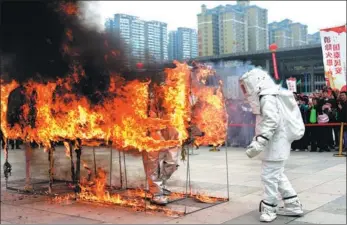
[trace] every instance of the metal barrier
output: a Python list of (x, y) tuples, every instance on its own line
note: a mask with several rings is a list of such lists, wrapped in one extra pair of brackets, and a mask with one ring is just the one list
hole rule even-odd
[[(323, 127), (330, 126), (335, 127), (340, 126), (340, 130), (339, 145), (339, 150), (337, 154), (334, 154), (335, 157), (346, 157), (347, 155), (344, 153), (342, 153), (343, 149), (343, 142), (344, 126), (347, 126), (347, 123), (343, 123), (343, 122), (341, 123), (335, 123), (317, 124), (305, 124), (305, 127), (320, 127), (325, 126)], [(229, 127), (255, 127), (255, 124), (229, 124)]]

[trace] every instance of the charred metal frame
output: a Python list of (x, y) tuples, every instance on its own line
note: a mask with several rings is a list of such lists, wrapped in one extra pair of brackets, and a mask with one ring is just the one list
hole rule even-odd
[[(6, 189), (21, 193), (30, 194), (54, 195), (54, 188), (53, 184), (65, 184), (71, 182), (74, 186), (74, 193), (77, 200), (77, 193), (81, 190), (79, 189), (80, 173), (80, 166), (81, 162), (80, 159), (82, 151), (82, 146), (77, 145), (74, 147), (70, 141), (70, 150), (71, 170), (72, 174), (71, 181), (59, 180), (54, 179), (54, 175), (53, 171), (54, 165), (53, 153), (55, 149), (54, 149), (53, 145), (48, 151), (49, 168), (48, 171), (49, 173), (48, 190), (46, 191), (35, 190), (34, 185), (38, 185), (47, 184), (47, 181), (32, 182), (30, 174), (30, 153), (31, 149), (30, 144), (26, 144), (26, 148), (25, 152), (26, 156), (26, 171), (25, 186), (24, 190), (19, 188), (8, 186), (6, 178)], [(127, 179), (126, 154), (124, 151), (118, 151), (120, 172), (119, 176), (120, 182), (120, 187), (115, 187), (112, 183), (112, 175), (113, 149), (110, 145), (110, 159), (109, 164), (110, 172), (109, 176), (110, 182), (108, 186), (109, 191), (113, 194), (121, 191), (132, 190), (132, 188), (128, 188)], [(225, 141), (225, 147), (227, 191), (227, 198), (223, 201), (218, 201), (214, 203), (200, 203), (205, 206), (203, 207), (189, 211), (187, 211), (189, 206), (182, 204), (182, 208), (184, 205), (184, 210), (183, 215), (187, 215), (196, 212), (230, 201), (229, 188), (229, 180), (228, 157), (228, 153), (227, 140)], [(186, 171), (185, 192), (182, 198), (174, 199), (167, 204), (176, 203), (190, 199), (195, 199), (192, 195), (191, 178), (191, 169), (190, 154), (187, 154), (186, 163)], [(146, 185), (145, 192), (145, 203), (144, 208), (146, 212), (148, 209), (148, 191), (148, 185)], [(93, 151), (94, 169), (95, 177), (97, 174), (95, 148), (94, 146)], [(73, 150), (76, 154), (76, 168), (73, 161), (73, 160)], [(188, 144), (187, 149), (189, 153), (190, 148)], [(147, 175), (146, 180), (145, 184), (147, 184)], [(125, 181), (123, 183), (123, 176)]]
[[(80, 191), (80, 172), (82, 148), (80, 139), (73, 142), (68, 140), (68, 143), (70, 152), (71, 170), (71, 181), (74, 186), (75, 196), (77, 200), (77, 195)], [(113, 187), (112, 182), (113, 148), (111, 143), (110, 148), (110, 157), (109, 166), (110, 170), (109, 179), (109, 188), (113, 193), (117, 191), (131, 190), (128, 186), (127, 180), (126, 155), (124, 151), (118, 151), (119, 163), (119, 171), (120, 187)], [(181, 147), (182, 152), (186, 150), (187, 161), (185, 189), (184, 197), (170, 201), (169, 204), (176, 202), (192, 199), (192, 195), (190, 163), (190, 155), (194, 155), (194, 146), (190, 150), (190, 146), (195, 140), (192, 138), (191, 129), (189, 129), (189, 138)], [(228, 150), (228, 141), (226, 135), (224, 146), (225, 144), (225, 153), (227, 196), (226, 200), (213, 203), (201, 203), (207, 206), (187, 212), (187, 205), (184, 205), (184, 215), (187, 215), (196, 212), (230, 201), (229, 184)], [(44, 193), (33, 191), (30, 174), (30, 154), (31, 148), (30, 143), (25, 143), (26, 149), (25, 148), (26, 162), (26, 185), (24, 193), (29, 194), (42, 194)], [(54, 167), (54, 159), (53, 154), (55, 150), (51, 142), (51, 146), (48, 150), (49, 172), (48, 194), (53, 194), (53, 183), (68, 182), (68, 181), (55, 180), (53, 171)], [(6, 180), (6, 189), (20, 192), (24, 191), (20, 189), (11, 187), (8, 186), (8, 177), (11, 173), (11, 166), (8, 162), (8, 140), (5, 146), (5, 155), (6, 153), (4, 168), (4, 172)], [(144, 208), (147, 212), (147, 193), (149, 188), (147, 183), (148, 181), (146, 173), (146, 180)], [(94, 172), (97, 177), (96, 157), (95, 152), (95, 147), (93, 147)], [(75, 167), (73, 159), (73, 150), (76, 154), (76, 169)], [(190, 74), (190, 96), (191, 94), (191, 84), (192, 78)], [(47, 181), (38, 182), (35, 184), (45, 184)], [(125, 185), (123, 185), (123, 172), (124, 170), (124, 175)], [(122, 163), (124, 167), (122, 171)], [(224, 103), (225, 105), (225, 98)]]

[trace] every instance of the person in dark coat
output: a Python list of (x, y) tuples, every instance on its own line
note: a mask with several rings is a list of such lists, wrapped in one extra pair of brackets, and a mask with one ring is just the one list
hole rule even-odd
[[(319, 142), (319, 127), (308, 126), (306, 129), (308, 131), (309, 135), (309, 142), (311, 146), (311, 152), (316, 152)], [(309, 115), (308, 124), (317, 124), (318, 120), (318, 112), (317, 114), (318, 108), (318, 99), (313, 97), (312, 102), (309, 102), (308, 117)]]
[[(341, 92), (340, 95), (340, 100), (338, 104), (338, 122), (342, 122), (347, 123), (347, 92)], [(346, 151), (347, 149), (347, 126), (345, 126), (343, 137), (344, 145), (344, 151)]]

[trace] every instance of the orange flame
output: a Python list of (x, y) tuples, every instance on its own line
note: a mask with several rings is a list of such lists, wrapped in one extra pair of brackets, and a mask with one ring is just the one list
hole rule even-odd
[(202, 137), (197, 137), (195, 143), (197, 145), (207, 145), (211, 144), (214, 146), (218, 146), (223, 144), (225, 140), (226, 136), (227, 126), (227, 114), (225, 106), (223, 93), (222, 88), (223, 84), (219, 79), (218, 86), (205, 86), (208, 78), (212, 78), (216, 79), (215, 71), (211, 69), (204, 66), (199, 66), (196, 71), (195, 76), (192, 80), (193, 80), (192, 89), (192, 93), (197, 99), (197, 103), (193, 106), (192, 119), (192, 123), (196, 125), (199, 129), (206, 134)]
[[(106, 204), (112, 204), (129, 207), (137, 211), (144, 211), (145, 209), (158, 212), (163, 212), (167, 215), (172, 216), (179, 216), (184, 214), (183, 212), (177, 211), (161, 206), (146, 204), (146, 199), (152, 198), (151, 194), (143, 190), (138, 189), (132, 190), (128, 190), (120, 194), (111, 194), (106, 188), (106, 183), (107, 177), (106, 173), (103, 169), (99, 168), (97, 171), (97, 176), (92, 180), (94, 181), (89, 181), (84, 178), (80, 183), (81, 191), (78, 195), (78, 200), (89, 202), (99, 203)], [(208, 203), (215, 203), (219, 201), (226, 201), (226, 198), (211, 197), (206, 194), (197, 192), (196, 194), (192, 192), (189, 196), (201, 202)], [(71, 194), (64, 196), (58, 196), (51, 200), (55, 203), (60, 203), (65, 202), (75, 197), (73, 194)], [(171, 199), (178, 199), (183, 198), (186, 196), (184, 193), (174, 192), (168, 197)]]
[[(145, 196), (152, 197), (142, 190), (128, 190), (123, 194), (112, 194), (106, 190), (106, 183), (107, 177), (105, 171), (99, 168), (97, 172), (98, 176), (94, 180), (90, 182), (85, 179), (81, 181), (80, 188), (81, 186), (81, 191), (78, 195), (78, 199), (84, 201), (97, 203), (108, 204), (113, 204), (121, 206), (129, 207), (137, 211), (151, 210), (159, 212), (163, 212), (167, 215), (172, 216), (176, 216), (183, 215), (183, 212), (174, 211), (164, 207), (146, 204)], [(72, 194), (64, 196), (56, 196), (53, 200), (54, 203), (59, 203), (67, 201), (75, 196)]]
[[(131, 149), (137, 149), (141, 151), (155, 151), (181, 145), (188, 135), (186, 129), (190, 113), (188, 106), (188, 89), (187, 82), (189, 71), (187, 64), (177, 64), (177, 68), (166, 70), (167, 76), (166, 85), (162, 86), (163, 104), (166, 114), (164, 118), (151, 118), (148, 114), (148, 108), (149, 82), (141, 82), (137, 80), (128, 82), (119, 77), (112, 76), (110, 80), (109, 97), (105, 98), (102, 104), (92, 105), (86, 97), (82, 97), (72, 92), (72, 85), (79, 82), (80, 77), (84, 75), (84, 70), (78, 66), (73, 66), (70, 77), (56, 80), (58, 82), (38, 83), (31, 81), (25, 83), (27, 98), (35, 89), (36, 111), (35, 127), (25, 126), (21, 132), (16, 129), (8, 127), (6, 119), (2, 125), (2, 129), (6, 135), (12, 132), (13, 138), (34, 141), (45, 146), (49, 146), (51, 141), (72, 140), (81, 139), (83, 145), (96, 146), (106, 142), (122, 150)], [(162, 140), (148, 135), (148, 131), (159, 131), (166, 128), (172, 128), (177, 130), (178, 134), (177, 140)], [(2, 85), (2, 104), (6, 106), (2, 108), (2, 117), (5, 118), (8, 95), (16, 86), (14, 82), (7, 85)], [(25, 111), (24, 115), (28, 116), (29, 107), (27, 102), (23, 107)], [(63, 94), (58, 95), (55, 90), (64, 89)]]
[(60, 9), (65, 13), (68, 15), (76, 15), (78, 13), (78, 9), (76, 4), (69, 2), (65, 3), (63, 3), (60, 5)]

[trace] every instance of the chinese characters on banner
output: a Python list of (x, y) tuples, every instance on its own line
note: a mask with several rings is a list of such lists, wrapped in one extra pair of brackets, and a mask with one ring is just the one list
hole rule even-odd
[(324, 66), (325, 74), (325, 78), (327, 85), (331, 87), (332, 89), (336, 89), (341, 90), (346, 88), (346, 26), (341, 26), (339, 27), (329, 28), (320, 30), (321, 41), (322, 47)]
[(289, 91), (296, 92), (297, 92), (297, 85), (296, 78), (291, 77), (291, 78), (286, 79), (286, 83)]

